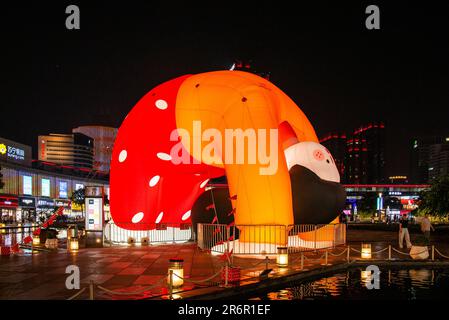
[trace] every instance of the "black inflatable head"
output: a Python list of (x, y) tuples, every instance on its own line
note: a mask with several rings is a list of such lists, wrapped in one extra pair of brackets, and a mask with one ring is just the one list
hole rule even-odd
[(338, 183), (323, 180), (310, 170), (300, 165), (294, 165), (290, 170), (290, 175), (294, 216), (294, 224), (328, 224), (339, 216), (345, 205), (346, 193), (343, 187)]

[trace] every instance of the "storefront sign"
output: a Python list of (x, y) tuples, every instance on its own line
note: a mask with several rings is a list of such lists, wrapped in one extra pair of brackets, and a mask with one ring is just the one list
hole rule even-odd
[(83, 210), (83, 209), (82, 205), (78, 204), (74, 202), (72, 202), (71, 205), (71, 210), (73, 211), (82, 212)]
[(55, 199), (54, 202), (56, 207), (72, 208), (71, 207), (71, 201), (67, 200)]
[(7, 208), (16, 208), (18, 205), (18, 198), (16, 197), (4, 196), (0, 196), (0, 207)]
[(53, 200), (51, 199), (47, 199), (39, 198), (37, 202), (37, 207), (54, 207), (55, 205)]
[(6, 162), (10, 162), (17, 163), (22, 165), (31, 166), (31, 147), (26, 145), (25, 145), (6, 139), (0, 137), (0, 159)]
[(31, 208), (35, 208), (36, 204), (36, 201), (34, 197), (19, 197), (19, 206), (22, 207)]

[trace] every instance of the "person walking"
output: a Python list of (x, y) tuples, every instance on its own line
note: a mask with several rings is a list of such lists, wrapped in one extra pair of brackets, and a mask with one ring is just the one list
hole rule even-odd
[(427, 246), (428, 245), (430, 244), (430, 230), (435, 231), (435, 230), (431, 223), (429, 218), (429, 214), (425, 214), (424, 218), (422, 218), (421, 223), (421, 231), (423, 232)]
[(404, 214), (399, 221), (399, 227), (400, 225), (399, 232), (399, 246), (402, 250), (403, 246), (403, 242), (405, 237), (405, 239), (407, 248), (410, 248), (412, 245), (410, 241), (410, 237), (408, 229), (408, 225), (409, 221), (406, 214)]

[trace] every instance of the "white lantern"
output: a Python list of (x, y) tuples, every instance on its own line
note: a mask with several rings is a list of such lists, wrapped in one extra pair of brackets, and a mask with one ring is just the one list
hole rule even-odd
[(184, 259), (174, 258), (169, 260), (168, 273), (167, 284), (170, 285), (170, 280), (171, 272), (169, 271), (172, 271), (172, 287), (174, 288), (178, 288), (182, 286), (184, 281), (183, 280), (184, 274), (183, 265)]
[(361, 252), (361, 258), (364, 259), (371, 259), (371, 244), (362, 243)]
[(32, 242), (33, 246), (37, 246), (40, 245), (40, 236), (38, 235), (33, 235), (33, 240)]
[(278, 247), (277, 250), (278, 251), (277, 258), (276, 262), (277, 262), (278, 267), (287, 267), (289, 262), (288, 261), (288, 248), (286, 247)]
[(69, 248), (70, 252), (77, 252), (79, 249), (79, 242), (77, 238), (71, 238), (69, 242), (70, 244)]

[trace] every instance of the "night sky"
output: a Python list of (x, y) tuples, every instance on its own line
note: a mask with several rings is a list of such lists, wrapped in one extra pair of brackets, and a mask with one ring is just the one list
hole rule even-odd
[[(362, 124), (377, 120), (385, 121), (387, 128), (387, 174), (409, 174), (408, 151), (411, 138), (416, 135), (433, 134), (449, 135), (449, 4), (425, 1), (421, 5), (395, 1), (395, 6), (374, 2), (360, 2), (349, 4), (318, 2), (315, 6), (293, 5), (289, 2), (256, 2), (245, 5), (229, 2), (210, 1), (205, 4), (195, 1), (157, 3), (128, 1), (124, 2), (75, 1), (48, 1), (11, 7), (2, 4), (1, 71), (3, 80), (2, 91), (0, 136), (36, 147), (37, 134), (69, 132), (78, 125), (99, 124), (118, 127), (135, 103), (148, 91), (159, 83), (181, 75), (229, 68), (235, 59), (251, 59), (256, 70), (272, 72), (272, 80), (300, 106), (314, 126), (319, 136), (333, 130), (352, 130)], [(368, 31), (365, 27), (365, 7), (370, 4), (379, 4), (381, 15), (381, 30)], [(78, 4), (81, 12), (81, 30), (66, 30), (65, 25), (65, 7), (70, 4)]]

